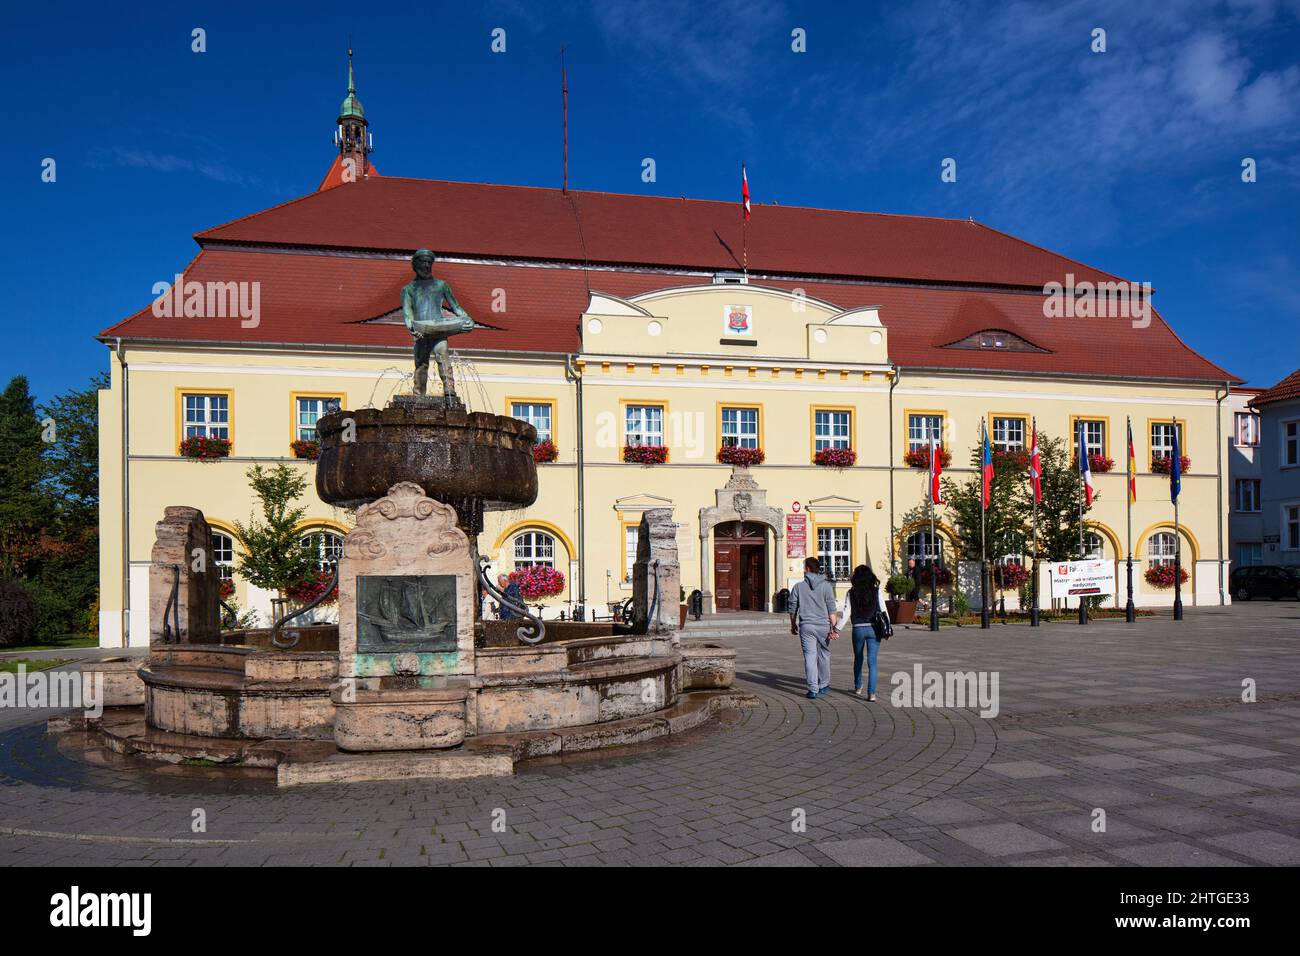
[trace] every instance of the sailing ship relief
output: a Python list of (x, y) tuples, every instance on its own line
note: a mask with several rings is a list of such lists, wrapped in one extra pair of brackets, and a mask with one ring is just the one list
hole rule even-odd
[(358, 577), (357, 620), (358, 652), (379, 653), (402, 651), (447, 651), (457, 649), (456, 626), (455, 575), (367, 575)]

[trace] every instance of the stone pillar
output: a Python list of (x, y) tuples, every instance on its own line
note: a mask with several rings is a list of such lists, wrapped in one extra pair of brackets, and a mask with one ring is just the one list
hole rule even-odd
[[(220, 640), (219, 575), (213, 561), (210, 530), (201, 511), (187, 506), (167, 506), (162, 521), (156, 523), (156, 539), (152, 550), (149, 577), (149, 602), (150, 646), (165, 644), (165, 626), (173, 628), (171, 643), (212, 643)], [(167, 611), (174, 586), (176, 590), (175, 610)]]
[(637, 555), (633, 570), (633, 615), (637, 632), (670, 636), (680, 628), (680, 569), (676, 537), (676, 526), (672, 519), (672, 509), (656, 508), (644, 511), (639, 529)]
[(713, 613), (713, 597), (710, 561), (711, 557), (710, 536), (711, 527), (702, 526), (702, 532), (700, 536), (700, 555), (702, 606), (703, 613), (708, 614)]

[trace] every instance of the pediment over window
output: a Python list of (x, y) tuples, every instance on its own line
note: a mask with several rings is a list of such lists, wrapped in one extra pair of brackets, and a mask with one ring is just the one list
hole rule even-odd
[(614, 503), (614, 509), (619, 512), (628, 511), (643, 511), (655, 508), (673, 508), (673, 499), (646, 493), (642, 493), (616, 499)]

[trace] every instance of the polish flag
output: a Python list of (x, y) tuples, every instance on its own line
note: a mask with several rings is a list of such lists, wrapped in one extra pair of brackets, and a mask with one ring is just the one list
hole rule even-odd
[(1037, 444), (1035, 430), (1031, 440), (1031, 452), (1029, 470), (1030, 477), (1035, 503), (1041, 504), (1043, 499), (1041, 478), (1042, 474), (1041, 456)]
[(1091, 506), (1094, 494), (1088, 451), (1083, 429), (1079, 428), (1079, 445), (1077, 455), (1079, 463), (1079, 467), (1084, 486), (1087, 506)]
[(931, 434), (930, 439), (930, 486), (931, 500), (933, 504), (942, 504), (940, 489), (941, 462), (938, 455), (939, 447), (937, 443), (937, 436)]
[(750, 219), (751, 211), (750, 196), (745, 166), (742, 162), (742, 198), (744, 217), (745, 222)]

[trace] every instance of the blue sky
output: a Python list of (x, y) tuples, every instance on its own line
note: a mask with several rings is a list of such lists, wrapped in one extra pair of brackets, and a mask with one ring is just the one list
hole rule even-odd
[[(1300, 152), (1300, 0), (1208, 2), (913, 3), (652, 2), (530, 3), (497, 1), (410, 5), (250, 3), (23, 4), (11, 9), (2, 41), (9, 136), (3, 155), (3, 274), (9, 307), (0, 378), (26, 373), (41, 399), (81, 383), (108, 363), (94, 333), (148, 303), (154, 282), (169, 280), (197, 252), (192, 233), (313, 190), (335, 154), (331, 139), (345, 80), (348, 35), (356, 49), (358, 91), (375, 135), (375, 163), (383, 174), (534, 185), (560, 185), (559, 47), (567, 44), (570, 88), (570, 183), (576, 188), (730, 200), (745, 160), (754, 201), (941, 216), (969, 217), (1155, 288), (1155, 303), (1189, 344), (1254, 385), (1270, 385), (1300, 365)], [(1258, 182), (1242, 183), (1241, 162), (1249, 156), (1258, 164)], [(206, 29), (207, 53), (190, 52), (194, 27)], [(940, 182), (940, 163), (957, 159), (957, 182)], [(657, 183), (640, 180), (644, 157), (656, 159)], [(57, 182), (41, 183), (41, 162), (57, 160)], [(807, 53), (791, 51), (791, 30), (806, 30)], [(491, 52), (491, 31), (506, 30), (506, 53)], [(1106, 53), (1089, 50), (1097, 27), (1106, 30)]]

